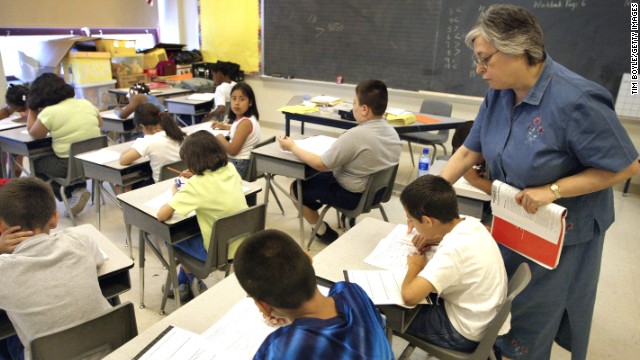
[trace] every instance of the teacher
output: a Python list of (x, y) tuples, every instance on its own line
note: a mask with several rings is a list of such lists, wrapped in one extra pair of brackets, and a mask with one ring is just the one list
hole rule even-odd
[(483, 156), (491, 170), (493, 178), (522, 189), (515, 199), (527, 212), (534, 213), (542, 206), (554, 202), (568, 209), (565, 241), (558, 267), (554, 271), (544, 268), (505, 247), (500, 248), (510, 277), (521, 262), (528, 262), (532, 271), (532, 279), (529, 285), (513, 304), (510, 333), (498, 338), (498, 346), (505, 358), (532, 359), (549, 359), (553, 341), (572, 352), (572, 360), (586, 358), (605, 233), (614, 220), (613, 195), (611, 186), (631, 177), (638, 172), (637, 152), (615, 113), (611, 95), (601, 86), (583, 78), (557, 63), (545, 52), (542, 31), (536, 19), (525, 8), (509, 5), (492, 5), (481, 13), (475, 25), (466, 37), (466, 43), (473, 50), (477, 73), (488, 83), (489, 87), (470, 134), (463, 145), (453, 156), (440, 174), (453, 184)]

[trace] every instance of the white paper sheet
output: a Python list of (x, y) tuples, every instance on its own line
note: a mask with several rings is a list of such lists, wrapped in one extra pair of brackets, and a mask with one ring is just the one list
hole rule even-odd
[[(408, 225), (399, 224), (384, 238), (378, 244), (374, 250), (363, 261), (377, 267), (399, 273), (405, 274), (407, 270), (407, 256), (416, 252), (417, 250), (413, 244), (412, 239), (415, 233), (407, 234)], [(427, 259), (431, 259), (438, 246), (434, 246), (426, 253)]]
[(398, 116), (405, 114), (409, 114), (411, 112), (409, 112), (404, 109), (398, 108), (388, 107), (385, 112), (389, 114), (390, 114)]
[(215, 94), (216, 93), (195, 93), (190, 95), (186, 98), (189, 100), (193, 100), (210, 101), (214, 98)]
[(207, 122), (196, 125), (189, 126), (184, 129), (188, 136), (189, 135), (201, 130), (205, 130), (210, 132), (211, 133), (215, 136), (219, 134), (221, 134), (224, 136), (228, 136), (229, 132), (229, 130), (212, 129), (211, 126), (212, 122)]
[[(100, 116), (104, 118), (118, 119), (120, 118), (119, 116), (115, 114), (114, 109), (100, 112)], [(125, 119), (131, 119), (134, 117), (134, 113), (132, 113)]]
[(349, 282), (356, 283), (364, 290), (375, 305), (395, 304), (405, 306), (401, 294), (401, 287), (404, 275), (387, 270), (344, 270), (347, 274)]
[(320, 96), (316, 96), (310, 99), (311, 103), (322, 104), (331, 104), (341, 99), (339, 97), (325, 96), (327, 95), (322, 95)]
[(159, 210), (161, 207), (169, 202), (173, 196), (172, 189), (169, 189), (164, 192), (160, 194), (148, 201), (144, 203), (144, 206), (157, 210)]
[(172, 327), (172, 329), (163, 336), (148, 350), (138, 360), (200, 360), (225, 359), (216, 353), (214, 344), (208, 341), (202, 336), (177, 327)]
[(77, 156), (77, 158), (98, 164), (104, 164), (113, 161), (119, 160), (121, 153), (117, 151), (111, 150), (104, 148), (97, 151), (81, 154)]
[[(318, 136), (313, 136), (303, 139), (294, 140), (295, 144), (299, 147), (305, 150), (320, 156), (326, 152), (333, 144), (337, 140), (336, 138), (323, 135), (316, 135)], [(291, 153), (288, 151), (282, 150), (282, 151)]]

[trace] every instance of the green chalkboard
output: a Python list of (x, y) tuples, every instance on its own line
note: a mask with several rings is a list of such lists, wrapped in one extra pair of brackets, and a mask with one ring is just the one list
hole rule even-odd
[[(471, 51), (464, 43), (464, 37), (475, 21), (480, 10), (496, 1), (426, 0), (265, 0), (263, 11), (263, 73), (269, 75), (275, 73), (299, 78), (334, 82), (339, 75), (348, 83), (357, 83), (366, 79), (377, 78), (386, 82), (389, 87), (410, 90), (426, 90), (465, 95), (483, 96), (487, 88), (486, 83), (476, 76)], [(547, 52), (555, 60), (581, 75), (602, 85), (615, 95), (618, 89), (622, 74), (630, 69), (630, 6), (628, 0), (516, 0), (511, 2), (530, 9), (540, 22), (544, 33)]]

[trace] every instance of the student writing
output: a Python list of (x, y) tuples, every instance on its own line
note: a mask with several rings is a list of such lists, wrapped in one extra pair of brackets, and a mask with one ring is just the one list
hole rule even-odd
[(212, 123), (212, 128), (230, 130), (228, 141), (222, 134), (216, 136), (225, 150), (229, 155), (229, 159), (236, 167), (242, 178), (246, 176), (250, 159), (251, 151), (260, 140), (261, 134), (261, 129), (258, 121), (259, 117), (258, 109), (254, 93), (251, 87), (243, 81), (233, 86), (231, 93), (231, 107), (228, 116), (233, 125), (229, 125), (218, 122)]
[[(280, 137), (278, 140), (282, 149), (290, 151), (307, 164), (322, 173), (302, 182), (303, 217), (314, 226), (319, 218), (318, 209), (324, 204), (353, 210), (359, 202), (370, 175), (376, 172), (397, 164), (401, 153), (401, 142), (397, 133), (382, 117), (387, 107), (388, 97), (387, 86), (380, 80), (366, 80), (357, 86), (354, 100), (353, 113), (358, 125), (342, 134), (321, 157), (297, 146), (293, 140), (287, 137)], [(320, 241), (327, 243), (334, 241), (339, 235), (325, 222), (317, 228), (317, 236)], [(298, 199), (297, 188), (291, 184), (291, 194)]]
[(136, 126), (144, 135), (144, 137), (136, 139), (132, 145), (132, 148), (123, 153), (120, 157), (120, 165), (127, 165), (144, 156), (149, 156), (153, 180), (158, 183), (161, 169), (164, 165), (180, 161), (180, 156), (179, 154), (180, 146), (186, 135), (180, 128), (170, 114), (160, 111), (157, 106), (150, 103), (137, 105), (134, 115), (134, 122)]
[(13, 359), (30, 358), (30, 351), (21, 344), (27, 345), (37, 336), (101, 314), (109, 310), (111, 306), (103, 296), (97, 280), (97, 270), (104, 262), (103, 256), (93, 240), (76, 228), (68, 228), (53, 235), (49, 232), (57, 226), (59, 217), (56, 207), (55, 198), (50, 186), (40, 179), (29, 177), (24, 177), (11, 181), (0, 189), (0, 230), (6, 233), (12, 228), (19, 227), (24, 231), (31, 231), (33, 235), (16, 246), (12, 254), (0, 255), (0, 308), (4, 309), (16, 329), (17, 335), (2, 343), (4, 347), (0, 349), (0, 357), (4, 356)]
[[(68, 159), (71, 144), (80, 141), (100, 136), (100, 128), (102, 121), (97, 108), (87, 100), (74, 98), (75, 90), (56, 74), (46, 73), (38, 77), (31, 85), (27, 104), (30, 110), (27, 126), (28, 132), (33, 138), (40, 139), (46, 137), (50, 132), (54, 154), (47, 155), (34, 159), (35, 176), (47, 181), (50, 177), (66, 177), (68, 168)], [(86, 190), (86, 182), (65, 187), (65, 196), (70, 199), (69, 204), (72, 212), (75, 216), (82, 211), (90, 197), (90, 193)], [(56, 198), (61, 201), (59, 184), (52, 182), (51, 186), (53, 187)]]
[[(22, 118), (14, 120), (16, 122), (26, 122), (28, 114), (27, 99), (29, 90), (28, 86), (22, 85), (15, 85), (11, 84), (8, 88), (5, 97), (6, 106), (0, 110), (0, 119), (3, 119), (16, 112), (20, 114)], [(23, 156), (16, 156), (16, 161), (18, 164), (13, 164), (9, 163), (9, 166), (13, 166), (15, 177), (20, 177), (22, 170), (19, 164), (22, 164)]]
[[(227, 155), (220, 143), (210, 132), (200, 130), (188, 136), (180, 149), (180, 157), (187, 164), (191, 177), (179, 190), (174, 183), (173, 189), (174, 195), (170, 202), (162, 206), (157, 215), (158, 220), (163, 221), (168, 220), (176, 212), (185, 215), (195, 210), (201, 234), (173, 245), (181, 250), (202, 261), (206, 261), (213, 225), (218, 217), (247, 208), (247, 204), (242, 187), (242, 181), (235, 167), (228, 162)], [(178, 277), (180, 297), (185, 301), (191, 297), (190, 285), (195, 284), (193, 275), (188, 273), (188, 269), (181, 267)], [(206, 288), (200, 279), (196, 284), (202, 289)], [(173, 291), (171, 288), (169, 293), (170, 297)]]
[(143, 104), (150, 103), (156, 106), (161, 112), (165, 112), (165, 108), (157, 97), (150, 94), (150, 88), (145, 84), (140, 82), (131, 86), (127, 95), (129, 102), (124, 108), (119, 106), (114, 109), (114, 113), (122, 119), (125, 119), (130, 116), (134, 112), (138, 105)]
[[(453, 188), (444, 178), (427, 174), (409, 184), (401, 194), (400, 200), (406, 213), (409, 231), (416, 229), (419, 235), (412, 240), (419, 252), (407, 257), (408, 269), (402, 284), (402, 295), (406, 305), (414, 305), (429, 296), (434, 304), (422, 306), (407, 330), (408, 333), (439, 346), (470, 353), (476, 348), (490, 321), (494, 318), (507, 296), (507, 275), (498, 246), (486, 228), (475, 218), (461, 218), (458, 214), (457, 196)], [(433, 256), (428, 262), (424, 253), (433, 246), (438, 246)], [(507, 333), (509, 323), (505, 322), (500, 333)]]
[(254, 300), (258, 308), (266, 319), (274, 324), (291, 323), (278, 329), (266, 338), (253, 359), (393, 359), (393, 353), (384, 331), (384, 320), (364, 291), (356, 284), (341, 282), (334, 284), (329, 291), (329, 296), (322, 295), (317, 287), (315, 273), (311, 263), (311, 259), (289, 235), (277, 230), (264, 230), (249, 237), (238, 248), (234, 262), (236, 275), (241, 286)]

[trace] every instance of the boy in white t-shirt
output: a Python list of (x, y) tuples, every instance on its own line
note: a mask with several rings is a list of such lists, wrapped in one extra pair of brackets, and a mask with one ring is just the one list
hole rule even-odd
[[(406, 213), (410, 232), (415, 228), (419, 234), (413, 241), (419, 252), (407, 256), (408, 270), (402, 285), (402, 295), (406, 304), (415, 305), (429, 295), (434, 305), (423, 306), (407, 330), (410, 334), (440, 346), (459, 351), (472, 352), (476, 348), (490, 321), (494, 318), (507, 297), (507, 277), (505, 267), (498, 246), (486, 228), (475, 218), (461, 218), (458, 214), (457, 198), (453, 187), (441, 177), (426, 174), (408, 185), (402, 193), (400, 199)], [(437, 246), (432, 258), (427, 261), (425, 251)], [(500, 331), (505, 334), (510, 326), (508, 320)]]
[(214, 80), (216, 87), (214, 98), (214, 104), (213, 109), (206, 117), (204, 121), (208, 121), (215, 117), (218, 121), (223, 120), (225, 113), (228, 113), (227, 105), (230, 101), (231, 90), (236, 83), (233, 79), (233, 72), (235, 64), (234, 63), (218, 61), (213, 68)]

